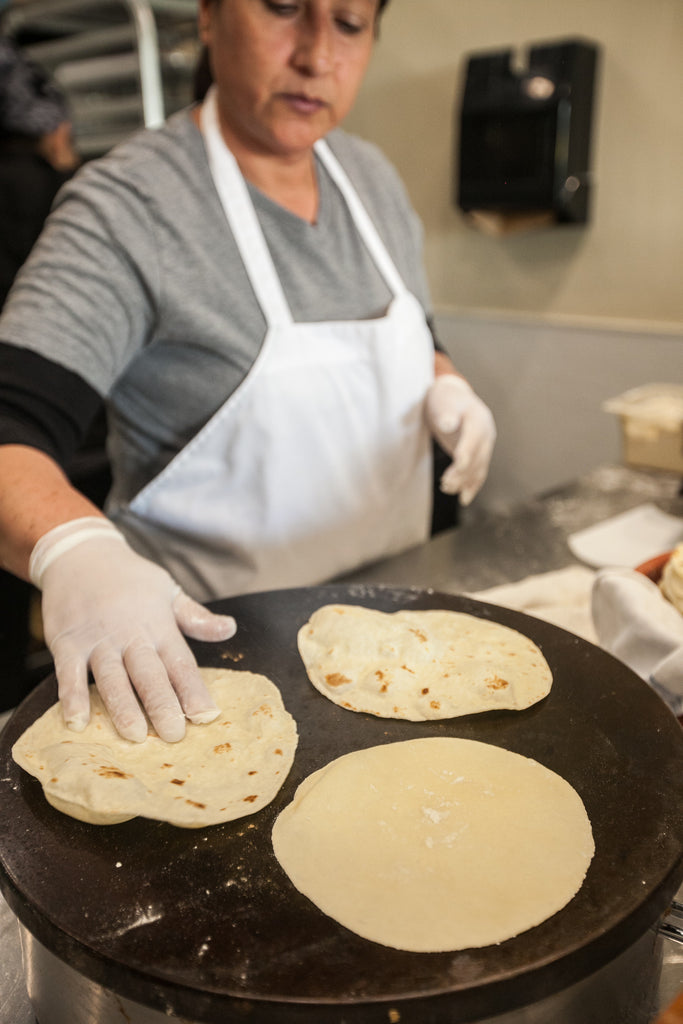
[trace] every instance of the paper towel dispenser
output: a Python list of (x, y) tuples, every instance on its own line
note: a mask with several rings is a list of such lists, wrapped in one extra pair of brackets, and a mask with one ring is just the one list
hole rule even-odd
[(459, 116), (459, 140), (456, 158), (456, 202), (464, 212), (490, 211), (504, 216), (547, 212), (555, 222), (582, 223), (588, 219), (590, 188), (590, 156), (598, 46), (586, 40), (570, 39), (530, 46), (525, 56), (511, 49), (473, 54), (468, 58)]

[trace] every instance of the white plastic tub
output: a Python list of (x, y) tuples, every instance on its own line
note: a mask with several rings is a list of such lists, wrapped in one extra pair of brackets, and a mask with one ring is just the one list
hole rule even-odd
[(683, 385), (654, 383), (631, 389), (604, 403), (603, 410), (619, 416), (621, 421), (624, 462), (630, 465), (683, 473)]

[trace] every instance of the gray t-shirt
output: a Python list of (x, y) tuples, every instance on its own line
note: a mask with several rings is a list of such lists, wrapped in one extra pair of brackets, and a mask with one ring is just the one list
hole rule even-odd
[[(29, 348), (78, 373), (107, 400), (113, 477), (112, 508), (128, 501), (176, 455), (232, 393), (250, 369), (263, 341), (266, 326), (213, 184), (201, 135), (187, 110), (172, 116), (161, 130), (141, 132), (103, 158), (85, 166), (61, 192), (42, 237), (19, 275), (0, 321), (0, 340)], [(285, 210), (251, 186), (250, 193), (295, 321), (361, 319), (382, 316), (391, 296), (358, 235), (343, 198), (319, 163), (319, 221), (313, 226)], [(421, 227), (396, 173), (375, 147), (338, 129), (327, 139), (357, 190), (407, 286), (428, 311), (429, 298), (423, 270)]]

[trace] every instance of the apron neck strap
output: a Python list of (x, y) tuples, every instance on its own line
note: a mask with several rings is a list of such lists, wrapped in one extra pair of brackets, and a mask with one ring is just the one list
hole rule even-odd
[[(244, 178), (234, 157), (222, 138), (219, 121), (216, 88), (212, 85), (202, 105), (200, 119), (211, 173), (222, 205), (259, 304), (269, 325), (291, 324), (293, 319)], [(357, 229), (377, 268), (395, 297), (405, 293), (406, 288), (374, 225), (343, 168), (326, 143), (320, 139), (313, 148), (346, 202)]]
[(269, 325), (292, 324), (292, 316), (259, 222), (244, 178), (234, 157), (222, 138), (219, 121), (216, 88), (212, 85), (201, 108), (201, 128), (205, 141), (210, 169), (221, 203), (260, 306)]
[(382, 240), (373, 222), (368, 214), (348, 176), (325, 140), (320, 140), (313, 145), (316, 153), (345, 200), (361, 237), (378, 270), (395, 297), (405, 293), (406, 289), (402, 279)]

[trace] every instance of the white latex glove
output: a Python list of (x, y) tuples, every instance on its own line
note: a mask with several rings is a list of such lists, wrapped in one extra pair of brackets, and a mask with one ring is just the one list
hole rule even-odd
[(426, 414), (428, 426), (432, 435), (453, 461), (443, 474), (440, 483), (441, 490), (448, 494), (459, 494), (461, 505), (468, 505), (482, 486), (486, 478), (496, 438), (496, 427), (491, 411), (475, 393), (467, 382), (457, 375), (448, 373), (437, 376), (427, 393), (426, 402)]
[(207, 642), (228, 639), (237, 629), (233, 618), (212, 613), (186, 595), (165, 570), (134, 552), (117, 529), (106, 518), (85, 517), (52, 529), (39, 540), (30, 556), (30, 580), (42, 591), (43, 633), (54, 660), (59, 695), (67, 725), (80, 732), (89, 722), (88, 667), (114, 724), (123, 737), (141, 743), (147, 736), (147, 723), (138, 696), (160, 738), (172, 742), (180, 740), (185, 732), (185, 716), (194, 723), (210, 722), (220, 713), (205, 687), (194, 658), (182, 634)]

